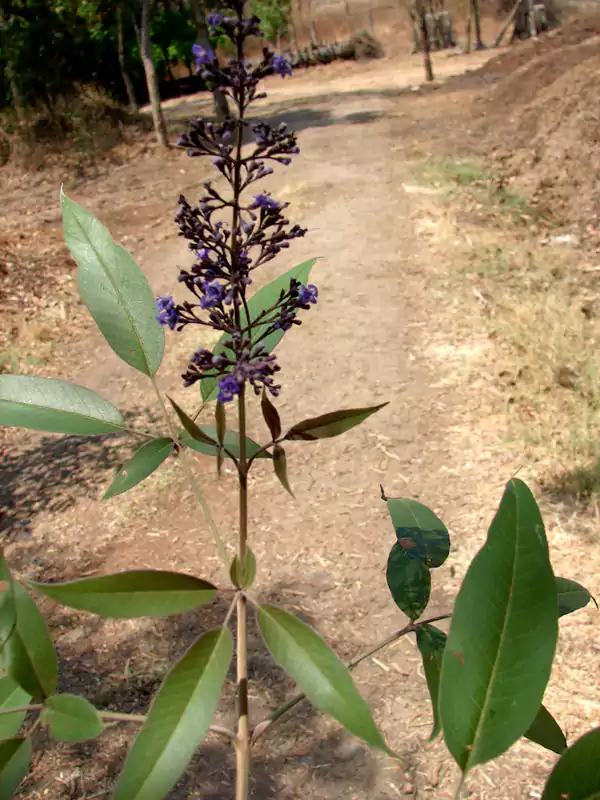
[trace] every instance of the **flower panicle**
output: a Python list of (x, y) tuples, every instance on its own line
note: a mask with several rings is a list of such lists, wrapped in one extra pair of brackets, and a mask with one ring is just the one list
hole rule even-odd
[(253, 320), (248, 310), (247, 292), (254, 270), (273, 259), (295, 239), (303, 237), (307, 231), (287, 218), (288, 203), (281, 202), (258, 186), (251, 192), (246, 191), (272, 174), (275, 164), (288, 165), (299, 152), (296, 136), (283, 122), (275, 127), (263, 121), (248, 125), (245, 114), (250, 104), (265, 96), (257, 91), (259, 81), (269, 75), (292, 76), (291, 66), (285, 57), (264, 48), (261, 61), (253, 65), (243, 56), (246, 39), (261, 34), (256, 16), (244, 17), (244, 0), (227, 0), (221, 11), (210, 13), (205, 20), (209, 34), (214, 37), (227, 36), (238, 55), (223, 66), (211, 46), (196, 44), (192, 48), (197, 70), (211, 89), (220, 89), (236, 107), (237, 113), (217, 122), (201, 119), (193, 119), (177, 143), (192, 157), (208, 157), (229, 186), (228, 197), (207, 181), (197, 205), (191, 205), (184, 196), (180, 197), (176, 222), (195, 259), (189, 268), (180, 270), (178, 280), (193, 297), (178, 304), (170, 294), (157, 298), (157, 319), (160, 324), (179, 331), (191, 324), (204, 325), (221, 333), (219, 345), (212, 351), (202, 347), (194, 352), (182, 377), (186, 387), (206, 378), (218, 380), (218, 400), (224, 404), (238, 397), (247, 382), (257, 395), (265, 389), (276, 397), (281, 389), (274, 377), (280, 369), (275, 356), (267, 351), (264, 341), (270, 335), (301, 324), (298, 314), (317, 302), (318, 287), (292, 279), (272, 307), (264, 310)]

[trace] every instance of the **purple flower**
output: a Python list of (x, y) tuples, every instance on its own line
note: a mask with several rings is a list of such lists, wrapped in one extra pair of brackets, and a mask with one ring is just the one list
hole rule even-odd
[(160, 313), (155, 316), (160, 325), (164, 326), (168, 325), (170, 330), (174, 330), (179, 321), (179, 313), (176, 307), (172, 296), (159, 296), (156, 300), (156, 307)]
[(304, 286), (306, 285), (301, 284), (299, 288), (299, 299), (300, 303), (305, 304), (311, 303), (316, 304), (318, 295), (318, 288), (313, 285)]
[(235, 377), (230, 375), (218, 381), (218, 387), (219, 391), (218, 396), (218, 401), (222, 404), (232, 401), (235, 396), (239, 395), (242, 387)]
[(226, 293), (224, 287), (216, 281), (212, 282), (205, 282), (202, 286), (201, 290), (203, 295), (200, 301), (201, 309), (208, 309), (219, 305), (222, 303)]
[(223, 23), (224, 19), (223, 15), (218, 13), (210, 13), (206, 18), (206, 22), (209, 28), (213, 29), (212, 33), (215, 28), (219, 28)]
[(207, 66), (213, 63), (215, 59), (214, 50), (205, 48), (198, 44), (192, 44), (192, 51), (195, 58), (197, 68), (203, 66)]
[(267, 210), (278, 210), (280, 207), (280, 203), (270, 196), (263, 194), (254, 195), (254, 201), (249, 208), (254, 209), (261, 208)]
[(290, 64), (284, 56), (280, 55), (276, 55), (272, 57), (271, 65), (275, 73), (280, 74), (282, 78), (292, 75), (292, 69)]

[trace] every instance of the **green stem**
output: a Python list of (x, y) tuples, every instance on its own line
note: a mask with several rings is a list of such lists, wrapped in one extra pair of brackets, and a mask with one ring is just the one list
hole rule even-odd
[[(237, 608), (237, 686), (238, 718), (236, 748), (236, 800), (247, 800), (249, 784), (250, 758), (250, 748), (248, 696), (247, 611), (247, 599), (243, 593), (239, 593)], [(247, 548), (248, 522), (248, 491), (246, 445), (246, 428), (245, 386), (240, 391), (238, 407), (239, 411), (240, 456), (239, 461), (239, 550), (238, 555), (240, 567), (244, 571)]]
[(34, 711), (39, 711), (43, 709), (43, 704), (32, 704), (30, 705), (19, 706), (7, 709), (0, 709), (0, 716), (8, 715), (14, 713)]
[[(229, 570), (229, 559), (226, 548), (220, 535), (211, 512), (197, 483), (185, 449), (181, 449), (180, 454), (180, 460), (184, 472), (197, 501), (205, 516), (210, 527), (218, 554), (226, 570)], [(152, 383), (158, 402), (172, 438), (175, 443), (178, 439), (177, 431), (168, 412), (154, 376), (151, 377)]]
[[(402, 629), (391, 635), (368, 650), (346, 663), (346, 667), (351, 670), (367, 659), (383, 649), (387, 647), (406, 635), (417, 630), (425, 625), (450, 618), (452, 614), (445, 614), (436, 616), (420, 622), (416, 623), (412, 621)], [(253, 731), (251, 737), (251, 742), (253, 746), (257, 740), (263, 736), (267, 729), (306, 698), (305, 693), (299, 693), (282, 706), (274, 711), (267, 719), (257, 725)]]

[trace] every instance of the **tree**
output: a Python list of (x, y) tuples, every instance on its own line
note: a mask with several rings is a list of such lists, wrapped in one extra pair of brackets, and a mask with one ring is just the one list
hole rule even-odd
[[(198, 43), (207, 50), (212, 49), (203, 11), (199, 0), (186, 0), (196, 27)], [(219, 89), (212, 90), (216, 118), (220, 121), (224, 120), (230, 113), (226, 95)]]
[(116, 10), (116, 17), (118, 57), (122, 76), (128, 99), (130, 110), (137, 111), (139, 107), (135, 94), (134, 88), (126, 66), (123, 33), (122, 9), (119, 3)]
[(156, 137), (160, 145), (168, 148), (168, 135), (164, 116), (161, 105), (158, 81), (154, 61), (150, 36), (150, 0), (142, 0), (142, 9), (140, 33), (140, 49), (146, 77)]

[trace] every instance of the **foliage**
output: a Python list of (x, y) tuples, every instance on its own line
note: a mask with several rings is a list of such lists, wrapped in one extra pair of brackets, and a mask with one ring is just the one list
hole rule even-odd
[(290, 20), (292, 11), (292, 5), (291, 0), (253, 0), (252, 7), (260, 22), (261, 29), (267, 41), (273, 44), (277, 43), (280, 37), (287, 37), (289, 33)]
[[(257, 96), (256, 87), (264, 75), (291, 73), (288, 61), (267, 51), (257, 67), (240, 61), (222, 69), (211, 50), (196, 45), (195, 57), (207, 83), (219, 86), (237, 107), (237, 115), (217, 124), (195, 119), (181, 142), (192, 156), (209, 156), (229, 187), (224, 195), (209, 182), (196, 208), (182, 198), (177, 222), (196, 259), (178, 276), (190, 299), (177, 304), (171, 295), (154, 298), (140, 268), (92, 215), (61, 194), (65, 238), (78, 264), (79, 293), (109, 346), (127, 364), (148, 380), (164, 418), (162, 428), (142, 433), (129, 429), (121, 411), (92, 390), (60, 380), (16, 375), (0, 375), (0, 424), (77, 435), (127, 433), (145, 439), (106, 490), (105, 499), (133, 490), (169, 459), (182, 468), (214, 534), (216, 549), (231, 583), (217, 586), (196, 575), (164, 570), (138, 570), (49, 583), (16, 578), (0, 552), (0, 654), (4, 676), (0, 680), (0, 797), (12, 797), (29, 768), (35, 727), (40, 724), (58, 741), (83, 742), (101, 735), (107, 721), (142, 724), (112, 794), (116, 800), (159, 800), (169, 794), (208, 733), (225, 737), (237, 751), (236, 798), (247, 800), (251, 749), (265, 732), (304, 698), (386, 756), (396, 758), (353, 680), (351, 668), (406, 635), (415, 635), (432, 704), (432, 738), (441, 732), (464, 780), (473, 768), (505, 752), (523, 736), (561, 756), (544, 789), (544, 799), (599, 797), (598, 730), (589, 732), (568, 749), (565, 735), (543, 702), (557, 643), (559, 619), (588, 605), (591, 594), (572, 579), (554, 577), (542, 518), (533, 494), (521, 480), (508, 481), (484, 543), (463, 580), (453, 612), (423, 619), (437, 571), (452, 555), (449, 530), (435, 512), (413, 498), (383, 497), (392, 527), (381, 546), (390, 547), (386, 576), (392, 599), (408, 619), (406, 626), (345, 665), (315, 629), (285, 610), (263, 602), (251, 588), (259, 565), (251, 548), (248, 509), (249, 474), (260, 457), (290, 493), (286, 450), (348, 433), (388, 404), (329, 411), (284, 426), (275, 402), (283, 387), (274, 381), (280, 369), (274, 350), (316, 304), (319, 289), (308, 281), (315, 259), (288, 270), (261, 290), (251, 293), (255, 271), (307, 232), (287, 219), (287, 205), (264, 193), (247, 198), (247, 189), (298, 153), (295, 135), (262, 122), (252, 125), (253, 142), (248, 143), (247, 109)], [(229, 607), (217, 629), (202, 633), (168, 673), (145, 716), (94, 707), (86, 698), (58, 690), (59, 665), (48, 627), (29, 590), (76, 610), (116, 619), (174, 615), (200, 608), (219, 596)], [(298, 685), (302, 692), (251, 728), (249, 715), (248, 612), (253, 611), (266, 649)], [(240, 519), (237, 545), (222, 539), (194, 475), (190, 454), (195, 449), (213, 458), (218, 472), (227, 457), (237, 473)], [(202, 347), (191, 354), (183, 380), (201, 407), (191, 412), (160, 391), (156, 377), (164, 353), (165, 327), (178, 332), (196, 324), (220, 333), (212, 352)], [(242, 0), (232, 0), (228, 13), (208, 16), (212, 35), (228, 35), (241, 54), (247, 37), (259, 35), (257, 18), (244, 19)], [(236, 663), (237, 731), (212, 724), (233, 658)], [(245, 435), (251, 387), (258, 400), (267, 432), (261, 444)], [(451, 618), (448, 634), (433, 624)], [(235, 431), (227, 421), (237, 404)], [(236, 648), (230, 625), (237, 622)]]

